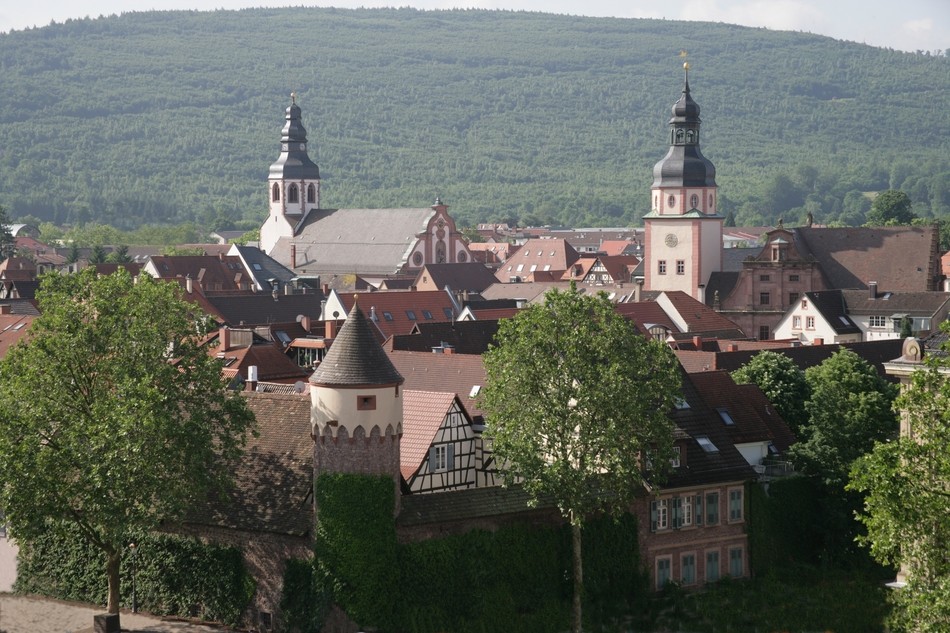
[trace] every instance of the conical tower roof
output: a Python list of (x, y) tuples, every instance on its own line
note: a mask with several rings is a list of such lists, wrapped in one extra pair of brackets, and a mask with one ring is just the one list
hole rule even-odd
[(373, 333), (372, 326), (363, 313), (355, 303), (326, 356), (308, 380), (311, 384), (327, 386), (388, 385), (402, 384), (404, 380), (392, 363)]

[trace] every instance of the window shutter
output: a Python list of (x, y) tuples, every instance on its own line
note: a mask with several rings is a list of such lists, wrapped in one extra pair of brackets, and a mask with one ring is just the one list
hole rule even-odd
[(447, 470), (453, 470), (455, 465), (454, 458), (454, 452), (455, 444), (448, 444), (446, 448), (446, 466)]
[(655, 500), (651, 502), (651, 532), (657, 532), (657, 501)]
[(681, 508), (682, 504), (682, 499), (679, 497), (675, 497), (671, 500), (672, 526), (675, 529), (681, 528), (682, 514)]
[(694, 519), (694, 523), (697, 525), (703, 525), (703, 497), (702, 493), (699, 494), (695, 495), (694, 499), (695, 503), (694, 511), (693, 515)]
[(428, 471), (431, 473), (436, 471), (436, 462), (435, 447), (430, 447), (429, 451), (428, 464)]

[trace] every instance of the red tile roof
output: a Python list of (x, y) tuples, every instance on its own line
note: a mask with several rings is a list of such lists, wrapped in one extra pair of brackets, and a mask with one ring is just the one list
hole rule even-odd
[(408, 482), (417, 471), (425, 458), (436, 434), (456, 397), (455, 393), (409, 390), (404, 390), (403, 395), (403, 433), (400, 444), (400, 467), (403, 478)]
[(480, 390), (486, 383), (486, 375), (481, 355), (464, 354), (437, 354), (429, 352), (390, 351), (389, 356), (393, 364), (405, 380), (404, 389), (438, 392), (450, 392), (458, 395), (461, 403), (475, 421), (480, 419), (483, 413), (477, 405), (477, 397)]
[(359, 296), (358, 303), (367, 318), (374, 321), (384, 340), (393, 335), (409, 333), (416, 322), (448, 322), (459, 316), (454, 311), (455, 307), (449, 295), (443, 290), (436, 291), (385, 291), (365, 293), (340, 293), (339, 297), (348, 313), (352, 308), (355, 296)]

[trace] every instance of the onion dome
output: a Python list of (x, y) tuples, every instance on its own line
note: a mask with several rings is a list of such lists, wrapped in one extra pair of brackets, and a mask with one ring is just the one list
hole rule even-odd
[(285, 124), (282, 130), (281, 145), (281, 153), (277, 160), (270, 166), (269, 179), (296, 180), (319, 180), (319, 168), (309, 157), (307, 153), (307, 137), (306, 130), (302, 124), (301, 109), (296, 103), (296, 95), (292, 93), (292, 103), (285, 111)]
[(715, 187), (715, 166), (700, 152), (700, 106), (691, 98), (688, 80), (688, 64), (684, 64), (686, 75), (682, 96), (672, 107), (672, 117), (669, 122), (670, 128), (670, 148), (666, 156), (655, 165), (653, 188), (662, 187)]

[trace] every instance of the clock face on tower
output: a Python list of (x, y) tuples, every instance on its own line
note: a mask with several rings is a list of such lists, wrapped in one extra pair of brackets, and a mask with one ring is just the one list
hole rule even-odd
[(678, 243), (678, 239), (675, 234), (670, 233), (665, 236), (665, 245), (671, 248), (675, 247)]

